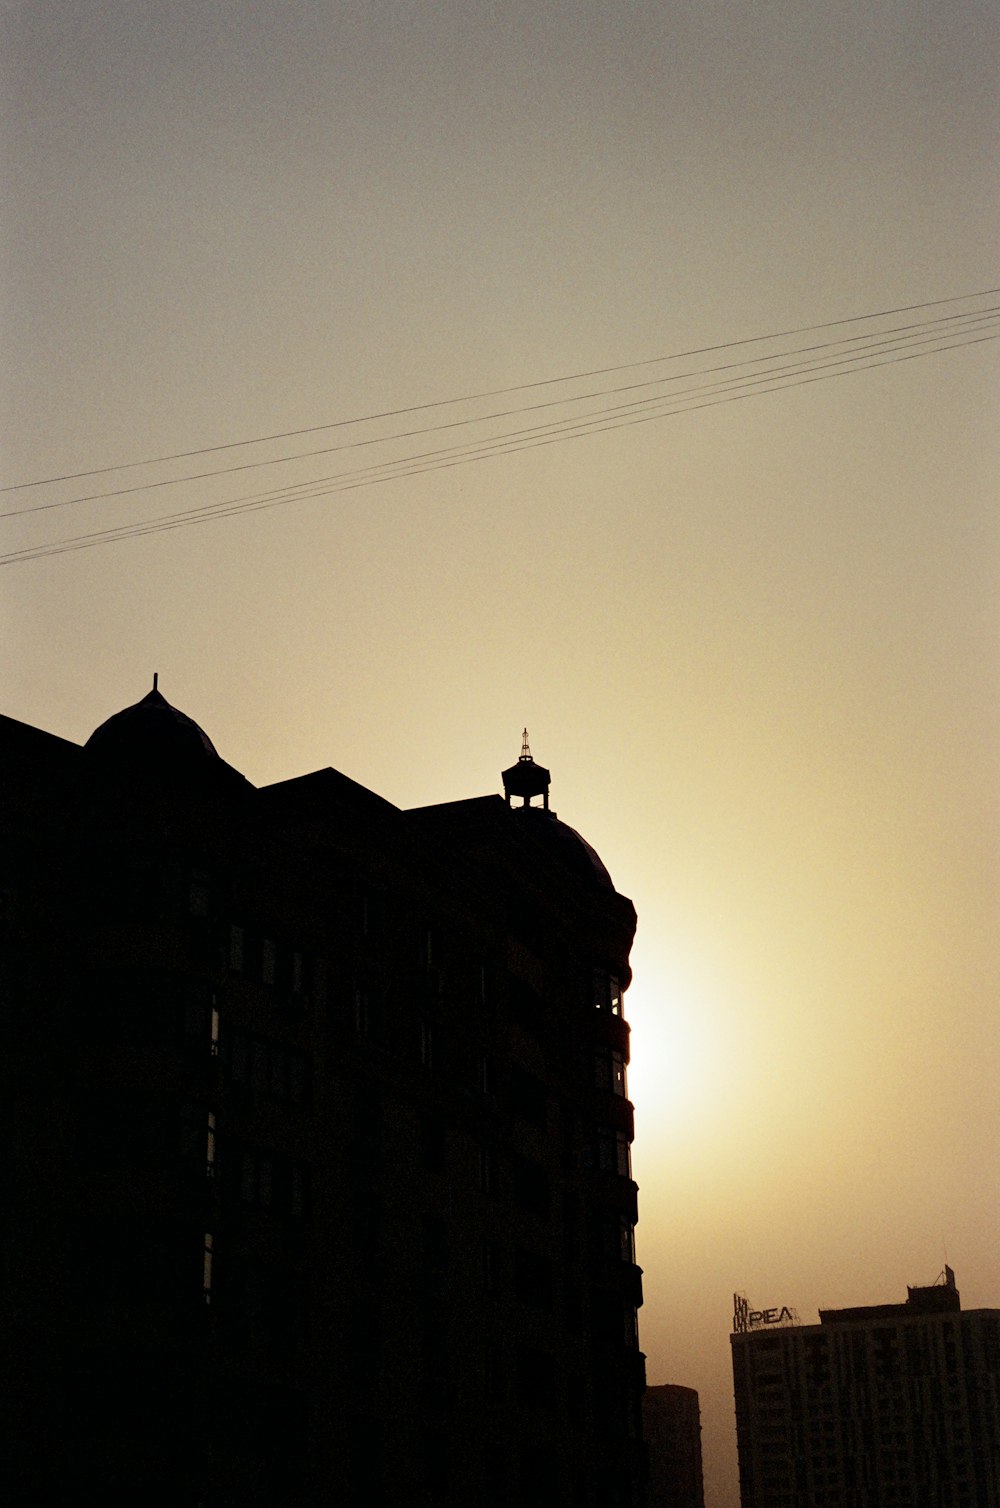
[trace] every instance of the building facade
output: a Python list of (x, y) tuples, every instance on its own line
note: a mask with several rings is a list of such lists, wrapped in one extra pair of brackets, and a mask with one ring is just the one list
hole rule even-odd
[(907, 1302), (819, 1312), (820, 1324), (799, 1326), (789, 1310), (754, 1311), (737, 1295), (732, 1349), (742, 1508), (1000, 1508), (1000, 1310), (963, 1311), (952, 1271), (947, 1267), (939, 1283), (908, 1289)]
[(648, 1385), (643, 1400), (643, 1431), (648, 1457), (647, 1508), (704, 1508), (704, 1498), (699, 1397), (696, 1390), (675, 1384)]
[(106, 722), (82, 748), (9, 719), (0, 720), (5, 772), (2, 801), (2, 1099), (10, 1131), (4, 1202), (4, 1327), (18, 1384), (4, 1399), (12, 1502), (129, 1502), (203, 1508), (253, 1504), (638, 1506), (643, 1499), (641, 1273), (635, 1261), (636, 1187), (629, 1168), (634, 1114), (625, 1089), (630, 1037), (623, 1006), (636, 913), (587, 844), (548, 809), (548, 775), (524, 748), (499, 795), (404, 812), (330, 768), (257, 790), (219, 757), (207, 736), (156, 690)]

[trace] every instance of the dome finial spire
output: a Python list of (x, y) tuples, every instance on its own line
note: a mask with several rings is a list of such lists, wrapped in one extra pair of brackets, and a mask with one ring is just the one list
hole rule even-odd
[(530, 750), (527, 728), (523, 728), (521, 754), (516, 764), (502, 772), (505, 799), (509, 807), (512, 803), (512, 796), (520, 797), (522, 806), (530, 806), (533, 797), (541, 796), (544, 810), (549, 811), (549, 796), (550, 772), (535, 762)]
[(154, 671), (153, 676), (153, 689), (154, 691), (158, 690), (158, 673)]

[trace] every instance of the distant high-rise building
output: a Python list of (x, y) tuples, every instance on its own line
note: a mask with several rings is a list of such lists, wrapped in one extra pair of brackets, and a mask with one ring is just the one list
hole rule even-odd
[(947, 1266), (941, 1280), (930, 1286), (909, 1288), (906, 1302), (819, 1312), (820, 1324), (801, 1326), (788, 1308), (753, 1311), (742, 1296), (736, 1295), (732, 1346), (742, 1508), (1000, 1508), (1000, 1309), (962, 1311), (953, 1273)]
[(590, 846), (548, 808), (549, 776), (527, 749), (503, 777), (505, 793), (404, 812), (330, 768), (256, 790), (222, 759), (199, 727), (153, 688), (146, 698), (102, 724), (84, 747), (0, 718), (0, 1099), (7, 1122), (3, 1168), (4, 1502), (207, 1508), (530, 1506), (639, 1508), (643, 1494), (641, 1305), (624, 997), (636, 914)]
[(662, 1384), (647, 1387), (643, 1400), (643, 1428), (648, 1458), (647, 1508), (704, 1508), (700, 1413), (698, 1392), (680, 1385)]

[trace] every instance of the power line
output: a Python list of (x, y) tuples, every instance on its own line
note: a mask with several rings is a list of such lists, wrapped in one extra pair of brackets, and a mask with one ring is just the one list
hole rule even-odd
[[(387, 481), (532, 448), (566, 439), (678, 414), (760, 394), (745, 391), (686, 405), (666, 412), (661, 411), (615, 419), (612, 423), (597, 424), (586, 421), (560, 421), (558, 429), (553, 425), (536, 426), (534, 430), (515, 431), (480, 444), (451, 447), (324, 478), (223, 503), (203, 505), (143, 522), (117, 526), (58, 542), (51, 546), (28, 547), (0, 559), (0, 564), (115, 541), (299, 501), (305, 501)], [(996, 337), (986, 336), (937, 348), (937, 352), (917, 352), (849, 366), (839, 371), (803, 376), (760, 391), (773, 392), (898, 361), (945, 351)], [(537, 438), (536, 431), (556, 430)], [(768, 381), (768, 374), (763, 374), (755, 382)], [(604, 411), (596, 417), (606, 417), (613, 411)], [(304, 491), (309, 486), (319, 490)]]
[(700, 376), (778, 361), (785, 356), (816, 353), (859, 342), (884, 344), (892, 338), (960, 322), (968, 328), (1000, 311), (1000, 305), (948, 315), (809, 345), (705, 368), (533, 403), (415, 428), (271, 458), (142, 483), (35, 504), (0, 512), (0, 518), (10, 518), (210, 479), (265, 467), (292, 463), (325, 455), (413, 438), (421, 435), (486, 423), (494, 420), (619, 394), (681, 381), (693, 376)]
[(713, 353), (734, 348), (857, 323), (997, 295), (1000, 287), (872, 312), (719, 343), (676, 353), (544, 379), (538, 379), (511, 386), (377, 412), (352, 418), (178, 452), (143, 460), (119, 463), (0, 487), (0, 493), (25, 490), (42, 486), (197, 457), (227, 450), (299, 437), (332, 429), (371, 422), (545, 387)]
[[(793, 362), (782, 368), (692, 387), (670, 395), (639, 399), (597, 410), (578, 418), (572, 416), (502, 433), (495, 436), (385, 461), (252, 494), (249, 498), (200, 505), (166, 517), (179, 518), (249, 505), (263, 499), (268, 505), (286, 500), (291, 502), (327, 494), (305, 490), (373, 475), (375, 480), (388, 480), (397, 475), (411, 474), (414, 466), (448, 455), (471, 458), (485, 449), (509, 448), (508, 441), (521, 441), (530, 436), (547, 433), (557, 438), (574, 438), (612, 426), (599, 425), (597, 421), (627, 413), (631, 410), (656, 407), (649, 417), (668, 417), (702, 405), (680, 401), (714, 391), (717, 395), (741, 387), (750, 387), (832, 367), (845, 365), (847, 371), (883, 363), (862, 363), (862, 357), (874, 354), (881, 341), (864, 351), (837, 358), (828, 362)], [(783, 384), (763, 391), (777, 391), (796, 384), (787, 379)], [(942, 337), (934, 336), (920, 343), (927, 344)]]
[[(319, 486), (320, 491), (292, 493), (292, 488), (197, 508), (130, 525), (122, 525), (0, 555), (0, 565), (9, 565), (230, 517), (330, 495), (521, 451), (570, 439), (720, 405), (900, 362), (924, 357), (998, 338), (996, 334), (981, 334), (935, 347), (933, 351), (913, 350), (898, 351), (874, 361), (844, 359), (815, 366), (773, 386), (745, 391), (724, 391), (699, 402), (690, 402), (671, 409), (614, 416), (609, 411), (576, 422), (573, 432), (566, 428), (568, 421), (557, 421), (563, 426), (553, 433), (538, 434), (523, 432), (531, 437), (514, 441), (516, 433), (474, 446), (451, 447), (467, 453), (427, 459), (415, 456), (331, 478), (338, 485), (329, 486), (322, 479), (298, 487)], [(775, 372), (741, 380), (744, 386), (774, 380)], [(595, 416), (610, 422), (593, 423)], [(554, 430), (554, 424), (536, 428)], [(824, 370), (837, 365), (841, 370)]]

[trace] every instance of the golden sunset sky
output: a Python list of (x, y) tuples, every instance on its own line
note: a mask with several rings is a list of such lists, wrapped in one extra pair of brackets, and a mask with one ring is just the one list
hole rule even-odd
[[(800, 1310), (897, 1300), (951, 1263), (966, 1307), (1000, 1306), (998, 942), (1000, 859), (1000, 545), (997, 327), (1000, 227), (1000, 19), (989, 0), (608, 1), (160, 0), (156, 4), (15, 2), (3, 6), (2, 435), (2, 711), (76, 741), (152, 685), (205, 726), (223, 756), (259, 785), (331, 764), (403, 807), (490, 793), (519, 751), (522, 726), (553, 777), (553, 808), (594, 845), (639, 914), (630, 1010), (648, 1379), (693, 1385), (702, 1394), (707, 1508), (738, 1505), (728, 1334), (733, 1290)], [(675, 390), (690, 395), (646, 420), (433, 469), (408, 458)], [(317, 497), (59, 553), (15, 554), (336, 474)], [(791, 374), (783, 390), (708, 402), (709, 367), (768, 356)], [(832, 359), (909, 323), (924, 340), (863, 371)], [(202, 449), (199, 457), (84, 476), (76, 474)], [(247, 469), (147, 490), (119, 490), (239, 465)]]

